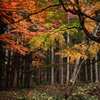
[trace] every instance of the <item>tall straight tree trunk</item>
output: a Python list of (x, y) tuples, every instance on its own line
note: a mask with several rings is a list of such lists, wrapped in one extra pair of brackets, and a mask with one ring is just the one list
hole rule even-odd
[[(0, 39), (0, 88), (2, 84), (3, 69), (3, 65), (5, 57), (4, 58), (3, 51), (3, 43)], [(0, 35), (4, 34), (5, 32), (5, 28), (7, 28), (7, 26), (3, 20), (2, 21), (2, 17), (0, 17)]]
[(88, 73), (87, 66), (87, 62), (85, 60), (85, 73), (86, 83), (88, 80)]
[(19, 63), (18, 60), (19, 62), (18, 53), (16, 51), (14, 54), (14, 74), (13, 87), (16, 88), (17, 87), (18, 79), (18, 67)]
[(98, 71), (98, 62), (97, 64), (98, 57), (97, 59), (97, 55), (96, 53), (95, 60), (95, 82), (99, 82)]
[(11, 51), (11, 60), (10, 73), (10, 86), (13, 87), (14, 75), (14, 51)]
[(100, 69), (98, 69), (99, 73), (98, 78), (99, 76), (99, 81), (100, 79)]
[[(49, 78), (51, 78), (50, 74), (51, 72), (51, 68), (48, 68), (47, 71), (47, 82), (49, 82), (50, 84), (51, 79)], [(51, 64), (50, 56), (47, 56), (47, 65), (50, 64)], [(50, 55), (51, 55), (51, 51), (52, 50), (48, 49), (47, 54)]]
[(17, 67), (15, 66), (14, 70), (14, 74), (13, 87), (16, 88), (17, 86)]
[(67, 86), (69, 82), (70, 75), (69, 71), (70, 69), (69, 66), (70, 68), (69, 61), (69, 55), (67, 58), (67, 68), (66, 81), (66, 86)]
[(2, 84), (2, 74), (3, 62), (3, 58), (2, 60), (3, 56), (3, 52), (2, 41), (0, 41), (0, 88)]
[(33, 83), (32, 71), (31, 73), (30, 71), (30, 73), (29, 80), (30, 78), (29, 83), (29, 87), (32, 87)]
[(36, 85), (40, 85), (40, 80), (41, 76), (40, 78), (41, 72), (40, 74), (40, 69), (37, 69), (36, 72)]
[[(29, 55), (28, 53), (25, 57), (25, 61), (24, 65), (25, 67), (25, 71), (29, 70), (31, 68), (32, 64), (32, 57), (31, 52)], [(26, 87), (30, 87), (31, 86), (31, 82), (30, 84), (32, 78), (31, 77), (32, 72), (25, 72), (24, 76), (25, 74), (24, 81), (24, 86)], [(38, 74), (38, 71), (36, 69), (37, 73), (35, 74)], [(38, 80), (38, 77), (36, 75), (37, 79), (35, 80)], [(38, 82), (38, 84), (39, 84), (39, 83)]]
[(90, 79), (92, 83), (93, 81), (93, 70), (92, 63), (92, 59), (90, 59)]
[(10, 65), (11, 61), (10, 63), (11, 59), (10, 60), (11, 56), (11, 51), (9, 50), (7, 50), (8, 56), (7, 54), (8, 59), (7, 63), (6, 76), (6, 87), (10, 86), (9, 85), (9, 80), (10, 82), (9, 77), (10, 69)]
[[(60, 83), (62, 86), (63, 82), (63, 65), (61, 65), (59, 71), (60, 79)], [(63, 59), (60, 54), (59, 59), (59, 63), (62, 64), (63, 64)]]
[(24, 65), (22, 65), (20, 71), (20, 85), (23, 85), (24, 81)]
[[(69, 70), (70, 70), (69, 66), (70, 68), (69, 61), (70, 63), (69, 59), (69, 55), (67, 58), (67, 68), (66, 81), (66, 85), (68, 85), (70, 76)], [(69, 31), (67, 34), (67, 39), (68, 49), (69, 47)]]
[[(63, 64), (62, 66), (63, 62), (62, 51), (61, 54), (59, 56), (59, 64), (60, 62), (61, 66), (59, 66), (59, 81), (61, 85), (62, 85), (64, 81), (63, 80)], [(59, 43), (60, 46), (62, 46), (62, 43)], [(60, 49), (61, 51), (61, 48)]]
[[(54, 67), (52, 65), (51, 70), (51, 85), (54, 85)], [(52, 46), (51, 51), (51, 64), (54, 64), (54, 48)]]
[[(25, 72), (24, 83), (25, 88), (26, 87), (29, 87), (30, 81), (30, 72)], [(29, 70), (30, 68), (30, 54), (27, 54), (25, 57), (25, 66), (24, 64), (25, 68), (25, 71)]]

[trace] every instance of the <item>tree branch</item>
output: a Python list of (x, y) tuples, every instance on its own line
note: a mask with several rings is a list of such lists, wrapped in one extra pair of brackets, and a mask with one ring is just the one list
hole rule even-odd
[(87, 36), (92, 40), (97, 42), (100, 43), (100, 38), (94, 36), (90, 34), (88, 30), (86, 28), (84, 24), (84, 16), (80, 15), (77, 16), (79, 16), (80, 24), (82, 28), (82, 29)]
[[(25, 17), (11, 24), (19, 23), (17, 22), (19, 22), (25, 19), (26, 19), (32, 15), (35, 15), (44, 11), (52, 7), (61, 6), (62, 4), (63, 9), (67, 12), (71, 12), (73, 14), (77, 15), (79, 12), (80, 11), (78, 11), (74, 9), (75, 10), (67, 9), (66, 9), (65, 5), (67, 5), (67, 3), (63, 3), (63, 1), (61, 0), (59, 0), (60, 4), (55, 5), (51, 5), (44, 8), (37, 12), (36, 12), (29, 14)], [(100, 20), (94, 18), (89, 16), (82, 12), (80, 12), (80, 13), (86, 17), (87, 17), (93, 20), (100, 22)]]
[[(100, 43), (100, 38), (96, 37), (90, 34), (89, 31), (86, 28), (84, 24), (85, 22), (84, 21), (85, 20), (85, 17), (90, 18), (90, 19), (100, 22), (100, 20), (93, 18), (93, 17), (91, 17), (82, 12), (81, 9), (79, 8), (80, 6), (78, 6), (78, 10), (73, 9), (73, 10), (67, 9), (66, 8), (62, 0), (59, 0), (59, 1), (62, 5), (63, 8), (66, 12), (71, 12), (72, 14), (75, 14), (78, 15), (81, 27), (84, 32), (92, 40), (96, 41), (97, 42)], [(75, 2), (79, 5), (79, 3), (78, 0), (75, 0)], [(74, 10), (74, 11), (73, 11)]]
[(51, 5), (42, 9), (39, 11), (29, 14), (25, 17), (11, 24), (14, 24), (19, 22), (30, 17), (31, 15), (35, 15), (44, 11), (52, 7), (61, 6), (61, 4), (56, 4), (58, 5)]

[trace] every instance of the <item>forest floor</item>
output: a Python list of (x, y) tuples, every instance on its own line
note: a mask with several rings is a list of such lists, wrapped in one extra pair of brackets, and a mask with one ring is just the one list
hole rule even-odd
[[(11, 88), (7, 89), (4, 91), (0, 91), (0, 100), (66, 100), (64, 99), (65, 97), (66, 88), (63, 84), (63, 86), (59, 85), (54, 85), (56, 86), (36, 86), (32, 88), (17, 88), (15, 89)], [(92, 83), (88, 84), (79, 84), (74, 86), (76, 87), (74, 87), (72, 92), (71, 95), (68, 100), (100, 100), (100, 83)], [(32, 98), (34, 99), (31, 99)]]

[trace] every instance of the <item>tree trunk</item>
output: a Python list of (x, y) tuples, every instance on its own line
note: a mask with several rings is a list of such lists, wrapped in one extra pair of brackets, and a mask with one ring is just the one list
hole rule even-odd
[(19, 60), (18, 55), (20, 55), (16, 52), (15, 54), (14, 52), (14, 74), (13, 87), (16, 88), (17, 87), (18, 79), (18, 68)]
[(97, 64), (98, 57), (97, 59), (97, 55), (96, 53), (95, 60), (95, 82), (99, 82), (98, 71), (98, 62)]
[(36, 85), (40, 85), (40, 69), (37, 69), (36, 72)]
[(69, 97), (71, 93), (76, 79), (80, 71), (80, 69), (85, 60), (82, 61), (80, 65), (79, 64), (80, 58), (79, 58), (76, 63), (75, 66), (72, 76), (67, 86), (67, 93), (65, 95), (67, 100), (68, 98)]
[(2, 41), (0, 41), (0, 87), (1, 89), (2, 81), (2, 71), (3, 65), (3, 61), (2, 56), (3, 58), (3, 52)]
[(9, 80), (10, 82), (9, 77), (10, 73), (9, 75), (10, 71), (10, 65), (11, 61), (10, 63), (11, 59), (11, 51), (9, 50), (7, 50), (8, 56), (7, 54), (8, 59), (7, 63), (6, 76), (6, 87), (10, 86), (9, 85)]
[(93, 70), (92, 63), (92, 59), (90, 59), (90, 76), (91, 84), (93, 81)]
[[(67, 68), (66, 81), (66, 86), (67, 86), (69, 82), (70, 75), (69, 71), (70, 70), (69, 66), (70, 68), (69, 61), (70, 63), (69, 59), (69, 55), (67, 58)], [(67, 34), (67, 39), (68, 49), (69, 47), (69, 31)]]
[(9, 78), (10, 76), (10, 86), (13, 87), (14, 75), (14, 53), (15, 52), (11, 51), (11, 61), (10, 74)]
[(85, 75), (86, 83), (88, 80), (88, 73), (87, 66), (87, 62), (85, 60)]
[[(54, 67), (52, 65), (51, 70), (51, 85), (54, 85)], [(52, 46), (51, 51), (51, 64), (54, 64), (54, 48)]]
[(20, 84), (22, 87), (24, 80), (24, 66), (22, 64), (20, 71)]
[[(63, 82), (63, 65), (61, 65), (59, 70), (61, 71), (59, 71), (60, 77), (60, 83), (62, 86)], [(59, 63), (62, 64), (63, 64), (63, 59), (60, 54), (59, 59)]]
[(66, 87), (68, 85), (70, 76), (69, 69), (70, 69), (69, 66), (70, 68), (69, 61), (69, 55), (67, 58), (67, 68), (66, 81)]

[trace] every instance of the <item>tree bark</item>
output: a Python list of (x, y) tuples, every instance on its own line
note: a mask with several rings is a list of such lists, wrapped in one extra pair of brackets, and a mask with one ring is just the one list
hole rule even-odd
[(67, 86), (67, 93), (65, 94), (66, 98), (66, 100), (67, 100), (71, 93), (76, 79), (80, 71), (80, 69), (85, 60), (81, 61), (80, 66), (79, 64), (80, 58), (79, 58), (76, 63), (75, 66), (72, 76)]
[(7, 50), (8, 56), (7, 54), (8, 59), (7, 63), (6, 76), (6, 87), (10, 86), (9, 85), (9, 80), (10, 82), (9, 78), (10, 73), (9, 75), (10, 72), (10, 68), (11, 58), (11, 51), (9, 50)]
[[(61, 65), (59, 69), (60, 81), (61, 86), (63, 83), (63, 66)], [(63, 64), (63, 57), (62, 59), (60, 54), (59, 59), (59, 63), (62, 64)]]
[(86, 83), (88, 80), (88, 73), (87, 66), (87, 62), (85, 60), (85, 75)]
[[(70, 64), (69, 66), (70, 60), (68, 55), (67, 60), (67, 68), (66, 81), (66, 85), (68, 85), (70, 76), (69, 70), (70, 72)], [(67, 39), (68, 49), (69, 47), (69, 31), (67, 34)], [(69, 23), (69, 18), (68, 21)], [(69, 14), (69, 13), (68, 12), (68, 14)]]
[(69, 61), (70, 63), (69, 59), (69, 55), (67, 58), (67, 68), (66, 81), (66, 87), (68, 85), (70, 77), (70, 72), (69, 74), (70, 69), (69, 66), (70, 68)]
[(16, 88), (17, 87), (18, 79), (18, 67), (19, 61), (18, 63), (19, 60), (17, 51), (15, 54), (14, 52), (14, 74), (13, 87)]
[(36, 72), (36, 85), (40, 85), (40, 69), (37, 69)]
[(96, 61), (95, 64), (95, 82), (99, 82), (98, 71), (98, 64), (97, 59), (98, 61), (97, 54), (96, 52), (95, 61)]
[[(51, 85), (54, 85), (54, 67), (52, 65), (51, 70)], [(52, 46), (51, 51), (51, 64), (54, 64), (54, 48)]]
[(92, 59), (90, 59), (90, 79), (92, 83), (93, 81), (93, 70), (92, 63)]
[(0, 88), (2, 84), (2, 71), (3, 65), (3, 61), (2, 56), (3, 58), (3, 52), (2, 41), (0, 41)]

